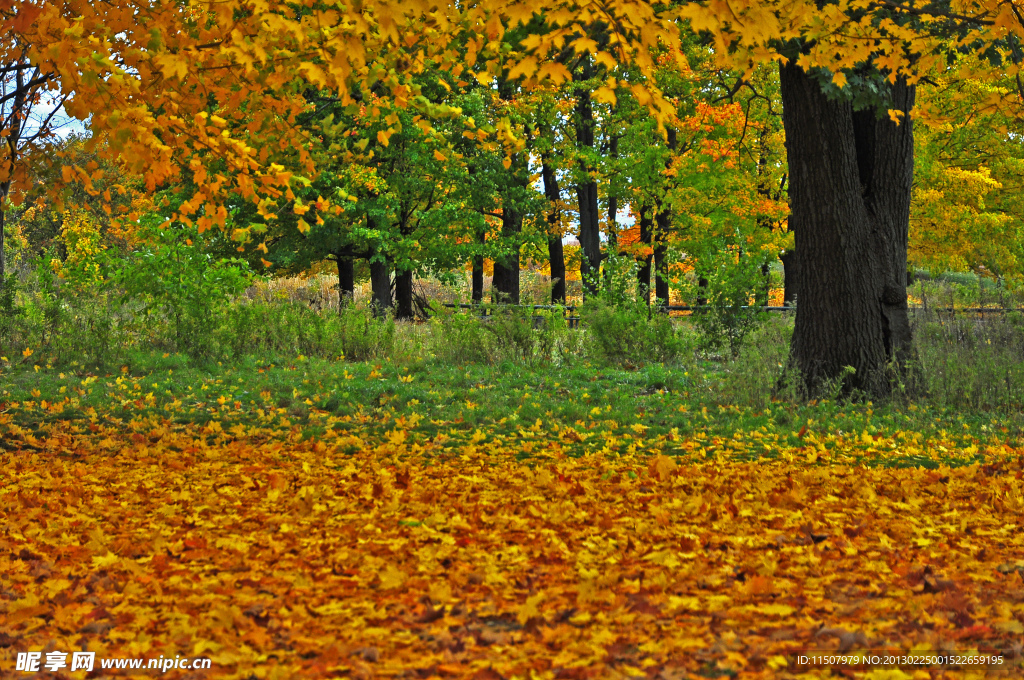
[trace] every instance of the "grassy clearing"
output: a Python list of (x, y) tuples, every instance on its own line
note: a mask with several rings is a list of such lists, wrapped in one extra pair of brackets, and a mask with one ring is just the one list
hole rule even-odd
[(569, 454), (640, 452), (724, 457), (748, 460), (803, 455), (825, 448), (886, 465), (970, 463), (988, 453), (1016, 450), (1024, 436), (1024, 420), (1018, 414), (965, 409), (931, 403), (804, 403), (767, 398), (755, 405), (721, 402), (749, 358), (743, 355), (729, 365), (707, 361), (675, 366), (653, 364), (631, 369), (582, 361), (555, 369), (514, 363), (450, 365), (431, 360), (352, 362), (301, 356), (274, 360), (249, 357), (236, 363), (195, 364), (181, 355), (136, 352), (118, 369), (102, 374), (78, 367), (38, 367), (28, 362), (5, 368), (0, 375), (0, 408), (16, 426), (41, 436), (49, 423), (100, 424), (113, 428), (136, 427), (161, 419), (177, 425), (218, 422), (226, 433), (237, 427), (262, 430), (267, 437), (300, 437), (331, 441), (333, 437), (355, 435), (369, 443), (380, 443), (399, 429), (420, 445), (441, 437), (458, 442), (483, 436), (521, 449), (523, 458), (549, 438)]
[(443, 316), (423, 325), (375, 321), (359, 307), (340, 315), (273, 301), (239, 308), (180, 348), (156, 327), (124, 333), (115, 353), (76, 356), (60, 338), (45, 342), (28, 324), (19, 326), (23, 344), (0, 362), (0, 520), (12, 530), (0, 538), (0, 664), (13, 664), (11, 640), (30, 650), (91, 650), (100, 658), (182, 656), (210, 659), (219, 678), (519, 677), (829, 677), (852, 669), (800, 667), (801, 654), (946, 652), (1004, 658), (1003, 664), (891, 669), (861, 665), (875, 677), (1020, 677), (1021, 532), (1024, 419), (1021, 414), (1021, 338), (1016, 319), (918, 318), (918, 348), (927, 395), (910, 402), (805, 402), (777, 385), (790, 331), (787, 319), (769, 319), (733, 351), (712, 349), (686, 320), (648, 319), (645, 309), (599, 309), (579, 331), (507, 313), (484, 323), (465, 315)]

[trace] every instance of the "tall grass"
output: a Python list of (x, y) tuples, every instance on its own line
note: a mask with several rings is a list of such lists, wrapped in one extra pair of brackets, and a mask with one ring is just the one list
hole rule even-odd
[[(553, 368), (585, 362), (599, 372), (604, 364), (629, 369), (648, 364), (663, 364), (668, 371), (679, 373), (691, 394), (709, 403), (746, 405), (761, 409), (776, 399), (797, 400), (798, 393), (779, 382), (787, 362), (793, 315), (775, 315), (754, 329), (734, 353), (709, 350), (690, 319), (648, 313), (647, 305), (595, 303), (583, 307), (583, 328), (568, 329), (561, 310), (540, 313), (524, 309), (503, 309), (483, 319), (476, 313), (440, 309), (426, 324), (376, 319), (362, 303), (340, 307), (328, 278), (259, 282), (229, 302), (208, 324), (192, 328), (185, 344), (174, 332), (172, 321), (109, 288), (76, 290), (38, 270), (11, 280), (0, 306), (0, 355), (9, 363), (114, 366), (134, 351), (182, 352), (202, 346), (203, 352), (189, 352), (195, 361), (234, 360), (249, 356), (314, 356), (332, 360), (410, 362), (432, 361), (444, 364), (518, 364)], [(956, 306), (1015, 305), (1007, 291), (932, 281), (919, 283), (911, 290), (924, 304), (912, 313), (915, 335), (915, 366), (924, 392), (914, 397), (941, 407), (1006, 412), (1024, 410), (1024, 314), (969, 314), (948, 312), (947, 300)]]

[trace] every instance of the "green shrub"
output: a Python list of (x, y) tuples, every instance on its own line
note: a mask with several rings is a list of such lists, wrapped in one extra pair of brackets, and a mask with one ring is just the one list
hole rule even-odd
[(197, 237), (193, 229), (152, 229), (146, 244), (138, 250), (114, 272), (113, 279), (122, 291), (122, 299), (141, 302), (143, 314), (158, 316), (168, 321), (171, 338), (175, 348), (194, 358), (212, 358), (223, 350), (218, 346), (214, 332), (219, 318), (232, 298), (240, 294), (248, 285), (251, 275), (247, 263), (237, 259), (215, 259), (192, 242)]
[(532, 311), (528, 308), (521, 308), (506, 306), (499, 306), (482, 322), (482, 328), (488, 335), (488, 342), (493, 362), (498, 363), (505, 361), (531, 363), (535, 357), (536, 335), (533, 322)]
[(677, 358), (688, 347), (667, 315), (653, 312), (644, 302), (623, 300), (617, 306), (600, 298), (586, 302), (581, 311), (581, 320), (588, 331), (597, 355), (613, 361), (623, 361), (628, 359), (637, 362), (651, 361), (662, 362)]
[(761, 261), (744, 253), (737, 258), (735, 249), (723, 248), (700, 259), (698, 274), (707, 284), (702, 287), (694, 286), (689, 293), (694, 299), (699, 295), (707, 299), (706, 307), (695, 310), (693, 320), (701, 335), (701, 344), (704, 349), (712, 351), (727, 348), (733, 355), (737, 355), (746, 336), (766, 320), (768, 314), (759, 308), (767, 302), (766, 282), (761, 269)]
[(349, 305), (341, 310), (340, 318), (341, 326), (342, 352), (347, 359), (357, 361), (380, 359), (390, 356), (395, 346), (396, 328), (395, 322), (392, 317), (382, 318), (376, 317), (369, 308), (363, 306)]
[(981, 318), (964, 315), (927, 315), (919, 311), (916, 321), (915, 343), (917, 366), (927, 398), (938, 406), (954, 408), (1002, 410), (1020, 410), (1024, 402), (1024, 322), (1018, 314), (990, 315)]
[(779, 314), (767, 320), (764, 324), (753, 330), (747, 340), (723, 366), (723, 375), (713, 397), (718, 403), (744, 405), (763, 409), (782, 391), (782, 397), (792, 399), (795, 395), (793, 391), (796, 376), (792, 374), (792, 369), (784, 375), (788, 363), (789, 345), (793, 330), (793, 316)]
[(436, 310), (430, 322), (430, 334), (427, 347), (438, 361), (454, 364), (471, 363), (486, 363), (490, 361), (486, 335), (479, 317), (473, 313), (463, 313), (458, 310), (449, 310), (442, 307)]

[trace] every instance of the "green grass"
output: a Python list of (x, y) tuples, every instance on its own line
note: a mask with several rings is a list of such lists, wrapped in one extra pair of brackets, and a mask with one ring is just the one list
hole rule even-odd
[(371, 444), (383, 442), (396, 431), (406, 431), (410, 443), (481, 444), (493, 439), (518, 447), (525, 457), (540, 455), (553, 440), (571, 456), (604, 450), (613, 455), (631, 450), (692, 456), (696, 442), (707, 456), (752, 459), (777, 456), (782, 449), (810, 450), (818, 439), (836, 447), (868, 437), (890, 438), (916, 449), (932, 441), (934, 450), (908, 454), (897, 447), (884, 459), (872, 463), (898, 466), (970, 463), (971, 457), (943, 458), (937, 446), (952, 450), (1006, 443), (1016, 448), (1024, 437), (1022, 415), (937, 407), (929, 405), (775, 401), (759, 407), (715, 403), (711, 398), (727, 376), (715, 361), (680, 368), (652, 363), (635, 370), (584, 362), (556, 369), (511, 363), (451, 365), (423, 359), (400, 363), (331, 361), (304, 357), (265, 359), (251, 357), (232, 363), (193, 364), (180, 355), (134, 352), (120, 369), (98, 374), (80, 367), (54, 368), (25, 362), (0, 368), (0, 412), (6, 411), (18, 425), (34, 430), (49, 421), (76, 420), (121, 425), (156, 417), (180, 424), (218, 422), (225, 433), (240, 425), (283, 437), (326, 438), (352, 434)]

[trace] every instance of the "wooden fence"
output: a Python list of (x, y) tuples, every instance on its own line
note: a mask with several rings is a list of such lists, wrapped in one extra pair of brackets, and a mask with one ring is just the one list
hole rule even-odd
[[(553, 311), (562, 310), (567, 324), (570, 328), (579, 328), (580, 317), (576, 313), (577, 305), (524, 305), (445, 303), (444, 307), (448, 308), (474, 311), (484, 318), (492, 315), (496, 309), (523, 309)], [(986, 314), (997, 313), (1024, 312), (1024, 308), (986, 307), (973, 307), (963, 308), (914, 305), (909, 308), (911, 312), (928, 311), (951, 314)], [(655, 308), (664, 312), (691, 312), (712, 308), (708, 305), (669, 305)], [(791, 313), (797, 310), (792, 306), (762, 306), (756, 309), (772, 313)], [(540, 315), (533, 315), (535, 325), (544, 318)]]

